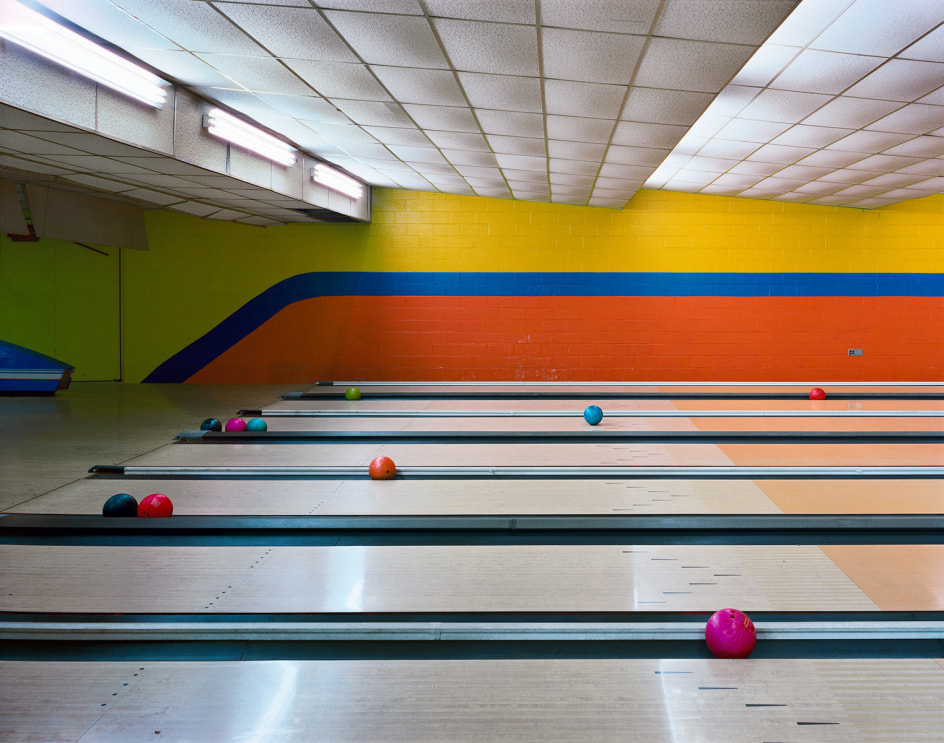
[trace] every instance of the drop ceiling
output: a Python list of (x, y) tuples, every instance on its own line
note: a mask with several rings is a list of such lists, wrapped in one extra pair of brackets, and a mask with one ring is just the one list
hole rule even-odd
[[(329, 161), (373, 186), (621, 209), (640, 187), (832, 205), (871, 208), (944, 191), (944, 4), (925, 0), (560, 0), (43, 0), (37, 3), (140, 60), (172, 82), (244, 115), (319, 159)], [(233, 194), (203, 173), (157, 171), (145, 186), (159, 206), (195, 213), (216, 207), (219, 217), (260, 224), (293, 221), (274, 203), (267, 213), (213, 198)], [(51, 173), (6, 135), (0, 153), (21, 163), (37, 162), (37, 173), (107, 191), (123, 174), (107, 171), (109, 140), (95, 136), (76, 142), (86, 154), (102, 156), (79, 171)], [(203, 191), (180, 192), (171, 177), (202, 180)], [(22, 133), (5, 123), (4, 135)]]

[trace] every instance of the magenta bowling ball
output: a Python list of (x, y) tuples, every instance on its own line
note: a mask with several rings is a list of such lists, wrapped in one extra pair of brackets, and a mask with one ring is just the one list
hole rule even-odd
[(228, 432), (242, 432), (246, 430), (247, 426), (246, 421), (240, 418), (232, 418), (227, 421), (223, 429)]
[(726, 608), (714, 613), (707, 622), (705, 633), (706, 642), (712, 654), (719, 658), (747, 658), (752, 652), (756, 645), (756, 631), (752, 621), (746, 614), (736, 609)]

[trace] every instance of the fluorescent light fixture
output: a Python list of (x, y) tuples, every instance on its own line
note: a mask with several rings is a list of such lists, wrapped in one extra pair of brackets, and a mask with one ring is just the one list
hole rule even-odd
[(264, 157), (284, 166), (292, 166), (296, 160), (294, 150), (291, 146), (232, 115), (218, 108), (212, 108), (205, 117), (204, 123), (210, 134)]
[(361, 198), (363, 191), (363, 185), (354, 179), (336, 170), (325, 164), (318, 164), (312, 169), (311, 176), (314, 181), (332, 190), (334, 190), (355, 199)]
[(33, 10), (14, 2), (1, 2), (0, 7), (0, 36), (96, 82), (153, 107), (160, 108), (165, 100), (167, 82), (139, 66), (115, 54)]

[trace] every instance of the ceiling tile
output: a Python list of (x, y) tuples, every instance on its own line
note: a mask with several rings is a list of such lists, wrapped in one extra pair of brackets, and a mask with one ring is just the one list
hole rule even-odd
[(534, 26), (525, 26), (467, 21), (435, 19), (433, 23), (453, 68), (460, 71), (527, 76), (535, 76), (539, 74), (537, 31)]
[(656, 37), (649, 41), (633, 84), (644, 87), (661, 88), (717, 93), (730, 81), (751, 55), (753, 47), (730, 44), (724, 44)]
[(405, 172), (413, 172), (411, 166), (399, 160), (387, 160), (389, 159), (378, 160), (362, 158), (363, 164), (378, 171), (386, 173)]
[(655, 26), (655, 35), (660, 36), (707, 41), (760, 45), (793, 9), (796, 4), (795, 0), (718, 0), (707, 2), (703, 0), (667, 0)]
[(545, 80), (545, 91), (546, 109), (548, 114), (566, 115), (577, 113), (584, 117), (606, 119), (614, 119), (618, 116), (628, 89), (626, 86), (596, 84), (556, 80)]
[(925, 179), (924, 175), (900, 173), (888, 173), (863, 181), (863, 185), (883, 186), (889, 188), (901, 187), (910, 185)]
[(476, 178), (501, 179), (502, 175), (502, 171), (497, 167), (460, 166), (456, 166), (456, 170), (463, 176), (467, 178)]
[(789, 128), (789, 123), (765, 122), (743, 119), (733, 119), (719, 131), (718, 137), (725, 140), (732, 140), (738, 142), (766, 143), (776, 138)]
[(913, 44), (903, 51), (899, 56), (903, 58), (939, 62), (944, 62), (944, 25), (942, 25)]
[(364, 129), (379, 140), (388, 144), (393, 144), (415, 146), (423, 146), (430, 147), (434, 145), (431, 142), (421, 130), (414, 128), (384, 127), (380, 126), (365, 126)]
[(446, 164), (446, 161), (439, 151), (433, 148), (414, 148), (406, 146), (392, 145), (388, 149), (399, 158), (407, 162), (424, 163), (435, 163)]
[(621, 165), (658, 166), (670, 152), (668, 149), (663, 149), (636, 147), (628, 147), (612, 145), (608, 149), (604, 163)]
[[(257, 97), (275, 109), (293, 118), (314, 121), (322, 121), (345, 124), (349, 122), (348, 118), (331, 103), (322, 98), (311, 95), (286, 95), (266, 93), (258, 93)], [(280, 131), (274, 124), (273, 129)]]
[(773, 88), (827, 94), (839, 94), (879, 66), (885, 59), (880, 57), (836, 53), (807, 49), (800, 53), (769, 86)]
[(506, 189), (508, 188), (476, 188), (475, 191), (478, 196), (489, 198), (512, 198), (511, 192)]
[(466, 106), (466, 99), (451, 71), (413, 68), (373, 66), (370, 68), (395, 99), (403, 103), (415, 103), (446, 106)]
[(542, 113), (543, 107), (540, 80), (535, 77), (523, 77), (461, 72), (457, 76), (473, 108), (500, 109), (515, 111)]
[(795, 192), (812, 195), (821, 194), (830, 194), (842, 188), (842, 184), (834, 182), (820, 181), (812, 181), (795, 189)]
[(548, 171), (558, 173), (566, 173), (578, 175), (593, 176), (599, 171), (599, 162), (584, 161), (556, 158), (549, 158), (548, 163)]
[(922, 0), (899, 0), (895, 3), (884, 0), (857, 0), (841, 16), (810, 44), (814, 48), (858, 54), (892, 56), (941, 23), (940, 7), (934, 2), (927, 3)]
[(707, 172), (722, 173), (737, 165), (739, 161), (729, 159), (694, 156), (685, 164), (685, 169), (694, 171)]
[(634, 190), (639, 187), (641, 181), (635, 180), (613, 178), (600, 176), (596, 178), (595, 184), (597, 189), (624, 190), (630, 189)]
[(596, 167), (602, 159), (606, 149), (606, 144), (583, 143), (560, 140), (548, 140), (548, 156), (550, 157), (574, 160), (595, 161)]
[(470, 150), (488, 153), (489, 147), (483, 135), (479, 133), (469, 133), (438, 131), (428, 130), (427, 134), (436, 146), (440, 148), (448, 148), (456, 150)]
[(200, 217), (204, 217), (214, 212), (218, 211), (218, 206), (195, 202), (185, 202), (183, 203), (175, 204), (169, 207), (170, 209)]
[(147, 50), (156, 49), (179, 49), (178, 45), (161, 35), (133, 16), (120, 10), (116, 5), (104, 3), (74, 2), (76, 0), (44, 0), (42, 4), (69, 21), (125, 49)]
[(292, 72), (275, 59), (270, 57), (253, 57), (224, 54), (198, 54), (197, 56), (238, 85), (251, 91), (304, 95), (313, 95), (314, 91)]
[(476, 109), (476, 114), (483, 131), (488, 134), (495, 134), (516, 136), (539, 137), (544, 137), (544, 126), (543, 117), (538, 114), (513, 112), (494, 110)]
[[(529, 171), (506, 168), (501, 170), (510, 184), (515, 183), (520, 185), (526, 183), (529, 189), (533, 190), (539, 187), (535, 184), (543, 184), (546, 188), (548, 181), (547, 173), (540, 171)], [(920, 176), (919, 179), (924, 179), (924, 176)]]
[(691, 125), (707, 107), (713, 97), (709, 94), (704, 93), (634, 87), (630, 91), (626, 106), (621, 116), (622, 120), (682, 125)]
[(778, 177), (802, 179), (806, 181), (812, 180), (820, 177), (830, 172), (830, 168), (807, 166), (809, 165), (789, 165), (776, 172)]
[(555, 186), (571, 186), (583, 189), (593, 186), (595, 180), (594, 176), (552, 172), (548, 175), (553, 191)]
[(916, 102), (931, 105), (944, 105), (944, 87), (942, 87), (921, 98)]
[(479, 132), (479, 127), (470, 108), (431, 106), (415, 104), (405, 104), (404, 108), (421, 128), (426, 129), (461, 132)]
[(172, 195), (148, 189), (140, 188), (122, 192), (122, 196), (161, 206), (166, 206), (185, 201), (185, 197), (178, 195)]
[(783, 164), (771, 162), (749, 161), (743, 161), (730, 168), (728, 172), (736, 175), (769, 176), (777, 172), (783, 168)]
[(826, 104), (806, 118), (803, 123), (816, 126), (828, 126), (850, 128), (860, 128), (882, 117), (900, 107), (902, 104), (888, 101), (872, 100), (843, 96), (839, 96)]
[(490, 21), (500, 23), (534, 24), (536, 20), (535, 0), (479, 0), (470, 3), (466, 0), (426, 0), (426, 8), (432, 17), (454, 18), (471, 20)]
[[(83, 185), (99, 190), (115, 193), (120, 193), (123, 191), (131, 190), (135, 187), (119, 180), (107, 179), (92, 175), (82, 174), (68, 174), (62, 174), (61, 178), (66, 181)], [(913, 176), (919, 180), (924, 180), (926, 176)], [(192, 185), (185, 181), (183, 185)]]
[(436, 38), (426, 19), (419, 17), (383, 14), (330, 11), (325, 16), (344, 37), (354, 50), (367, 63), (395, 66), (445, 69), (449, 67)]
[(740, 142), (727, 139), (712, 139), (698, 149), (698, 154), (709, 157), (740, 158), (745, 157), (757, 149), (760, 143), (755, 142)]
[(756, 98), (743, 109), (738, 118), (772, 122), (796, 123), (831, 100), (830, 96), (821, 94), (776, 90), (764, 90)]
[(183, 81), (193, 87), (223, 87), (233, 85), (232, 81), (221, 72), (200, 58), (186, 51), (158, 50), (141, 50), (136, 53), (137, 58), (155, 68), (168, 77)]
[(481, 152), (462, 150), (454, 150), (446, 148), (441, 151), (448, 161), (454, 165), (462, 165), (485, 166), (497, 167), (497, 163), (492, 152)]
[(447, 176), (453, 176), (459, 178), (454, 168), (448, 162), (440, 163), (425, 163), (414, 161), (413, 162), (414, 170), (427, 178)]
[(498, 153), (515, 154), (544, 157), (546, 153), (545, 139), (517, 137), (511, 137), (500, 135), (487, 135), (488, 142), (494, 152)]
[(335, 97), (356, 100), (387, 101), (392, 99), (365, 65), (291, 59), (287, 59), (283, 62), (316, 91), (325, 97)]
[(861, 153), (854, 153), (823, 149), (813, 153), (809, 156), (798, 162), (798, 164), (818, 167), (837, 168), (841, 168), (860, 160), (868, 155)]
[(915, 157), (938, 157), (944, 154), (944, 137), (934, 136), (920, 136), (911, 139), (898, 145), (885, 150), (883, 154), (912, 156)]
[(801, 124), (792, 127), (771, 141), (774, 144), (793, 146), (823, 147), (851, 133), (853, 130), (828, 127), (816, 127)]
[(315, 8), (284, 7), (225, 3), (214, 6), (276, 57), (343, 62), (357, 62), (356, 57), (333, 29), (329, 26)]
[(502, 153), (496, 153), (496, 159), (500, 167), (505, 168), (510, 168), (522, 170), (543, 171), (547, 171), (547, 162), (546, 158)]
[(155, 3), (150, 0), (117, 0), (114, 4), (125, 10), (130, 15), (176, 43), (181, 47), (195, 52), (222, 53), (241, 55), (263, 56), (265, 52), (244, 32), (206, 3), (198, 2)]
[(686, 128), (682, 126), (666, 125), (661, 124), (623, 121), (618, 123), (612, 138), (613, 144), (662, 148), (673, 148), (686, 132)]
[(864, 130), (859, 130), (828, 145), (829, 149), (875, 154), (912, 138), (912, 135), (907, 134), (880, 132)]
[(913, 165), (920, 161), (920, 159), (911, 157), (888, 155), (873, 155), (848, 165), (849, 168), (855, 170), (866, 170), (884, 173)]
[(314, 131), (326, 138), (331, 143), (346, 146), (353, 144), (376, 144), (376, 140), (370, 135), (358, 126), (338, 124), (327, 122), (318, 122), (310, 121), (305, 124)]
[(580, 118), (573, 116), (562, 116), (548, 115), (547, 120), (547, 136), (555, 139), (602, 143), (607, 143), (612, 135), (614, 122), (609, 120)]
[(354, 122), (361, 125), (381, 126), (399, 126), (412, 129), (416, 127), (399, 105), (392, 103), (332, 99), (332, 103), (336, 106)]
[(544, 27), (542, 33), (544, 75), (549, 78), (600, 83), (629, 84), (644, 42), (645, 37), (558, 29)]
[(916, 100), (939, 87), (944, 79), (944, 63), (927, 62), (910, 60), (892, 59), (848, 90), (848, 94), (857, 97), (907, 102)]
[(397, 173), (393, 175), (395, 181), (402, 188), (409, 190), (424, 191), (428, 191), (432, 189), (432, 185), (429, 181), (418, 174)]
[(851, 184), (859, 183), (872, 177), (872, 173), (868, 171), (844, 168), (832, 171), (828, 174), (821, 176), (818, 180), (824, 182)]
[(489, 189), (500, 189), (506, 187), (504, 179), (498, 178), (493, 179), (474, 177), (469, 177), (465, 179), (470, 186), (477, 190), (482, 188)]
[[(418, 0), (317, 0), (314, 4), (321, 8), (384, 13), (423, 15), (423, 9)], [(274, 0), (280, 3), (281, 0)]]
[(798, 48), (767, 43), (757, 49), (751, 57), (732, 79), (732, 84), (746, 86), (759, 87), (766, 87), (780, 72), (786, 68), (799, 52)]
[(739, 189), (749, 188), (762, 179), (762, 176), (743, 175), (735, 174), (725, 174), (720, 176), (712, 182), (713, 185), (725, 187), (733, 187)]
[(541, 20), (543, 26), (645, 35), (649, 33), (658, 11), (661, 0), (634, 0), (634, 2), (614, 2), (614, 0), (540, 0)]
[(944, 106), (933, 106), (922, 104), (909, 104), (890, 114), (870, 124), (866, 128), (870, 130), (916, 134), (927, 134), (944, 125)]

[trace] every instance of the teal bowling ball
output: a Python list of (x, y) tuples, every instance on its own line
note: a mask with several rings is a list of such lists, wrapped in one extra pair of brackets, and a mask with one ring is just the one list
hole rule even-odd
[(587, 423), (594, 426), (599, 424), (603, 418), (603, 412), (601, 408), (595, 405), (589, 405), (584, 412), (584, 417)]
[(267, 431), (267, 424), (265, 419), (256, 417), (258, 418), (252, 418), (246, 422), (246, 431), (255, 432), (262, 432)]
[(137, 517), (138, 504), (135, 498), (129, 494), (125, 493), (119, 493), (108, 498), (104, 504), (102, 513), (104, 517)]

